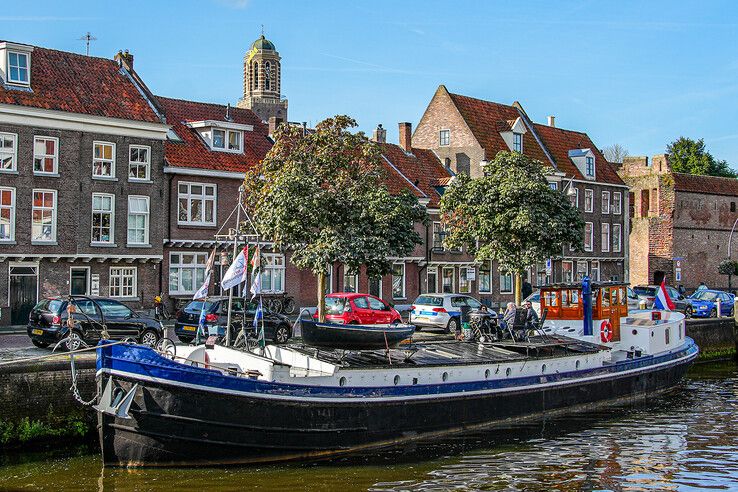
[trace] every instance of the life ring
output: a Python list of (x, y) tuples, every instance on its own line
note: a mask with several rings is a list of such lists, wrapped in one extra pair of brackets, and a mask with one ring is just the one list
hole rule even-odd
[(612, 326), (609, 320), (603, 320), (601, 324), (601, 340), (604, 344), (612, 341), (613, 331)]

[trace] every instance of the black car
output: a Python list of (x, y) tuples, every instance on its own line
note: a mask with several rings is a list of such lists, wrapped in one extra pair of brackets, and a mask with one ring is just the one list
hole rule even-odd
[[(175, 324), (175, 333), (183, 343), (190, 343), (195, 337), (204, 302), (206, 335), (216, 335), (223, 338), (226, 333), (228, 306), (228, 297), (212, 297), (205, 301), (190, 301), (185, 308), (177, 312)], [(267, 308), (263, 308), (264, 332), (265, 338), (278, 344), (285, 343), (291, 336), (291, 322), (287, 316), (271, 312)], [(233, 298), (232, 304), (231, 337), (233, 341), (243, 325), (248, 330), (252, 330), (258, 304), (254, 302), (248, 302), (241, 298)]]
[[(667, 293), (675, 305), (675, 311), (683, 313), (687, 318), (691, 317), (693, 313), (693, 309), (690, 301), (675, 288), (670, 286), (666, 286)], [(660, 288), (660, 285), (651, 285), (647, 286), (637, 286), (633, 287), (633, 290), (640, 300), (646, 300), (646, 309), (651, 309), (656, 298), (657, 293)]]
[(164, 328), (160, 322), (152, 318), (138, 314), (117, 300), (99, 297), (77, 296), (69, 296), (43, 299), (34, 307), (29, 316), (27, 332), (33, 344), (42, 348), (57, 343), (69, 335), (68, 322), (68, 308), (70, 300), (74, 308), (73, 318), (75, 323), (72, 333), (65, 345), (70, 351), (81, 347), (81, 340), (88, 344), (95, 344), (102, 338), (103, 322), (107, 328), (108, 335), (112, 339), (134, 338), (140, 343), (153, 346), (164, 336)]

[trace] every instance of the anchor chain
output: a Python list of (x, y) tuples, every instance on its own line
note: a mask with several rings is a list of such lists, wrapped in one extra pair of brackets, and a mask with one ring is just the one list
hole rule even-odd
[(77, 401), (84, 406), (90, 406), (94, 404), (97, 400), (99, 395), (99, 389), (95, 394), (91, 400), (85, 401), (81, 396), (77, 386), (77, 374), (74, 355), (70, 355), (71, 367), (71, 374), (72, 384), (70, 388), (76, 401)]

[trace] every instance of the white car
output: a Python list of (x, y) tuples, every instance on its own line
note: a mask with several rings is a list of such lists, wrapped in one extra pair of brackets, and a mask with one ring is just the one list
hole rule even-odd
[(434, 328), (443, 330), (447, 333), (454, 332), (461, 327), (461, 313), (462, 307), (468, 307), (473, 310), (482, 308), (482, 304), (477, 300), (467, 295), (461, 294), (425, 294), (418, 297), (411, 307), (409, 318), (409, 323), (414, 325), (419, 332), (422, 328)]
[(523, 304), (528, 301), (532, 303), (532, 307), (539, 317), (541, 316), (540, 301), (540, 290), (534, 292), (524, 299)]

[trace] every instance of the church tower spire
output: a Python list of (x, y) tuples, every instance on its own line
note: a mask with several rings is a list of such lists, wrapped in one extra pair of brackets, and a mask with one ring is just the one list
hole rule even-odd
[(281, 97), (281, 58), (273, 43), (265, 38), (262, 26), (262, 35), (252, 43), (251, 47), (244, 57), (244, 81), (243, 98), (238, 102), (237, 107), (250, 109), (265, 122), (274, 117), (280, 122), (287, 122), (288, 101)]

